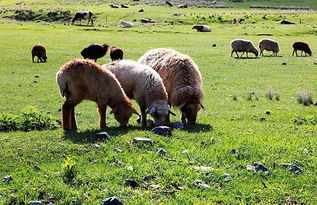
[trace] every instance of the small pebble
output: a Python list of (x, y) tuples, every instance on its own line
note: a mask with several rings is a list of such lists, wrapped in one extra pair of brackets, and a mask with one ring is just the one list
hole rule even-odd
[(159, 189), (161, 187), (158, 185), (150, 185), (149, 187), (153, 189)]
[(109, 139), (112, 137), (106, 132), (100, 132), (95, 135), (95, 136), (100, 139)]
[(111, 197), (109, 198), (108, 198), (104, 200), (103, 200), (101, 204), (104, 205), (122, 205), (124, 204), (122, 199), (121, 199), (117, 197)]
[(284, 62), (283, 64), (282, 62), (282, 65), (286, 65), (288, 64)]
[(4, 182), (8, 182), (14, 179), (10, 176), (8, 175), (4, 177), (2, 181)]
[(150, 131), (152, 132), (159, 135), (171, 136), (171, 128), (166, 126), (159, 126), (154, 128)]
[(134, 137), (133, 142), (139, 143), (137, 142), (141, 142), (149, 144), (154, 144), (154, 140), (147, 138), (135, 138)]
[(33, 165), (33, 169), (36, 171), (39, 171), (41, 169), (36, 165), (34, 167)]
[(122, 151), (121, 149), (116, 148), (115, 147), (114, 152), (119, 153), (123, 152)]
[(183, 123), (181, 122), (176, 122), (172, 124), (172, 126), (173, 128), (184, 129), (185, 127)]
[(157, 154), (162, 155), (166, 155), (167, 153), (167, 151), (163, 149), (159, 149), (157, 152)]
[(230, 151), (232, 154), (236, 154), (239, 153), (239, 150), (237, 149), (233, 149)]
[(42, 205), (43, 204), (42, 201), (31, 201), (27, 204), (32, 205)]
[(98, 148), (96, 149), (100, 148), (100, 145), (96, 143), (97, 144), (93, 144), (93, 148)]
[(212, 47), (216, 47), (216, 44), (213, 44)]
[(267, 110), (265, 113), (265, 114), (270, 115), (271, 113), (271, 112)]
[(128, 166), (126, 169), (130, 171), (133, 171), (134, 170), (132, 166)]
[(37, 75), (33, 76), (36, 78), (39, 78), (39, 76)]
[(261, 117), (260, 120), (261, 121), (265, 121), (267, 119), (265, 117)]
[(195, 186), (198, 188), (203, 188), (206, 189), (211, 187), (207, 184), (199, 180), (195, 182), (194, 185)]

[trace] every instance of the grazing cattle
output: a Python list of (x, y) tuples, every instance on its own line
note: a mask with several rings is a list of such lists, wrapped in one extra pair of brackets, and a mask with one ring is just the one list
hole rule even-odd
[(90, 21), (92, 26), (93, 24), (93, 18), (92, 20), (93, 13), (89, 11), (79, 11), (81, 12), (77, 12), (74, 17), (71, 21), (71, 24), (74, 24), (75, 21), (79, 20), (81, 25), (81, 20), (83, 20), (84, 18), (84, 20), (88, 19), (87, 25), (88, 25)]
[(297, 50), (301, 51), (301, 57), (304, 51), (306, 57), (308, 53), (311, 57), (312, 53), (311, 49), (310, 49), (308, 44), (304, 42), (295, 42), (293, 45), (293, 50), (294, 48), (292, 55), (293, 57), (295, 52), (297, 57), (298, 55), (297, 51), (299, 51)]
[(119, 48), (115, 46), (112, 46), (110, 49), (110, 56), (112, 60), (113, 61), (118, 60), (122, 60), (123, 58), (123, 53), (122, 49)]
[(97, 58), (99, 58), (103, 57), (106, 53), (108, 49), (109, 45), (107, 44), (99, 45), (101, 44), (92, 44), (86, 47), (81, 51), (81, 55), (86, 59), (92, 59), (96, 61), (97, 61)]
[(36, 56), (38, 58), (37, 62), (45, 62), (47, 61), (46, 48), (42, 45), (35, 45), (32, 49), (31, 54), (32, 52), (32, 61), (34, 64), (34, 57)]

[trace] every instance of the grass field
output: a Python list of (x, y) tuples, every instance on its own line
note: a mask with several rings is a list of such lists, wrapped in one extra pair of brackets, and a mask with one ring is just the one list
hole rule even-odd
[[(151, 134), (150, 128), (144, 128), (137, 124), (135, 115), (131, 118), (128, 128), (120, 129), (111, 114), (107, 115), (109, 129), (104, 129), (113, 137), (109, 140), (96, 139), (95, 133), (99, 132), (96, 105), (91, 102), (83, 102), (75, 108), (79, 127), (78, 132), (66, 133), (59, 127), (55, 130), (0, 132), (0, 178), (9, 175), (13, 177), (12, 181), (0, 183), (0, 204), (19, 204), (33, 200), (53, 201), (57, 204), (100, 204), (103, 199), (113, 196), (121, 197), (126, 204), (309, 204), (317, 204), (316, 173), (317, 163), (316, 106), (303, 106), (297, 102), (296, 93), (300, 90), (311, 90), (316, 103), (317, 62), (316, 53), (317, 15), (313, 12), (296, 14), (279, 11), (250, 10), (241, 8), (223, 9), (191, 8), (178, 17), (173, 15), (174, 9), (144, 5), (149, 11), (144, 14), (163, 23), (165, 18), (178, 24), (174, 25), (140, 26), (129, 29), (123, 29), (116, 25), (102, 23), (107, 15), (109, 22), (116, 22), (123, 17), (132, 20), (142, 16), (129, 10), (113, 10), (96, 5), (87, 5), (90, 10), (97, 10), (96, 27), (44, 22), (20, 22), (2, 17), (0, 25), (1, 53), (0, 76), (0, 113), (18, 113), (26, 107), (33, 106), (56, 119), (60, 119), (59, 109), (64, 101), (60, 96), (54, 76), (64, 62), (80, 57), (80, 50), (89, 43), (107, 43), (124, 48), (126, 59), (136, 60), (151, 48), (169, 47), (191, 56), (201, 70), (205, 94), (204, 103), (207, 111), (199, 111), (198, 125), (181, 130), (174, 129), (170, 138)], [(230, 58), (230, 40), (237, 38), (251, 39), (255, 44), (263, 37), (257, 34), (272, 34), (271, 38), (279, 41), (281, 50), (278, 57), (270, 57), (268, 52), (264, 57), (245, 59)], [(213, 14), (220, 15), (229, 20), (238, 14), (253, 16), (245, 24), (235, 25), (205, 20), (212, 29), (212, 33), (199, 33), (191, 30), (191, 24), (200, 22), (198, 18), (188, 18), (192, 12), (201, 17)], [(48, 63), (32, 63), (30, 51), (33, 45), (39, 43), (44, 44), (48, 51)], [(291, 57), (293, 41), (304, 41), (310, 44), (313, 52), (313, 57)], [(246, 166), (262, 162), (270, 171), (270, 175), (247, 170)], [(82, 9), (80, 5), (57, 4), (48, 0), (44, 6), (71, 10)], [(155, 140), (154, 145), (140, 145), (132, 142), (134, 137), (147, 137)], [(304, 173), (296, 174), (279, 165), (282, 163), (294, 163), (302, 169)], [(270, 86), (280, 96), (280, 100), (268, 100), (264, 94)], [(302, 18), (304, 23), (293, 25), (280, 25), (275, 18), (280, 17), (297, 22)], [(125, 185), (125, 179), (136, 179), (141, 186), (134, 188)], [(41, 1), (27, 1), (28, 6), (38, 11)], [(15, 5), (15, 1), (1, 0), (0, 5), (7, 8)], [(194, 186), (198, 179), (208, 184), (209, 188)], [(302, 125), (293, 121), (298, 117), (308, 120)], [(97, 62), (103, 64), (111, 61), (108, 55)], [(263, 13), (271, 13), (271, 20), (262, 20)], [(161, 156), (156, 153), (161, 148), (168, 152), (166, 156)], [(179, 121), (180, 112), (175, 109), (177, 116), (172, 118), (172, 122)], [(213, 167), (209, 170), (198, 169), (194, 166)], [(250, 92), (255, 93), (251, 100), (247, 97)], [(93, 143), (98, 143), (101, 148), (94, 148)], [(41, 170), (33, 169), (36, 164)], [(159, 185), (157, 189), (148, 186)], [(70, 171), (67, 166), (76, 169)], [(238, 152), (232, 153), (235, 148)]]

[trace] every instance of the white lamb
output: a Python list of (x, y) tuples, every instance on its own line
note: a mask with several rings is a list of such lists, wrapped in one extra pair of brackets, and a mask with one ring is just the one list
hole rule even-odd
[(120, 61), (116, 61), (108, 64), (102, 65), (102, 68), (108, 70), (114, 74), (120, 83), (127, 96), (131, 98), (136, 100), (136, 101), (140, 107), (141, 113), (141, 121), (142, 125), (146, 126), (147, 124), (146, 113), (150, 114), (154, 119), (155, 125), (159, 125), (166, 124), (168, 115), (171, 114), (175, 115), (171, 110), (167, 102), (168, 100), (167, 93), (162, 80), (158, 73), (148, 66), (129, 60), (122, 60)]
[(269, 39), (262, 39), (259, 41), (260, 55), (264, 56), (263, 55), (263, 51), (266, 50), (266, 51), (270, 51), (274, 52), (271, 54), (277, 56), (277, 54), (279, 51), (279, 45), (276, 41)]
[[(234, 52), (235, 52), (238, 58), (242, 56), (244, 54), (245, 52), (248, 59), (248, 54), (249, 52), (253, 53), (257, 58), (258, 54), (258, 50), (255, 47), (251, 41), (242, 39), (236, 39), (232, 41), (231, 40), (231, 45), (232, 49), (231, 56), (231, 58)], [(238, 52), (243, 52), (241, 56), (238, 55)]]
[(124, 21), (120, 21), (120, 24), (122, 28), (128, 28), (133, 27), (133, 23)]

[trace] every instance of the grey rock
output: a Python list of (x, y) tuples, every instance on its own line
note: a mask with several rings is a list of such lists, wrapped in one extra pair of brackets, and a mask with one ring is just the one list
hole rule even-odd
[(7, 176), (4, 177), (2, 181), (4, 182), (8, 182), (12, 180), (13, 180), (12, 176), (7, 175)]
[(95, 136), (100, 139), (109, 139), (112, 137), (106, 132), (100, 132), (95, 135)]
[(35, 171), (39, 171), (40, 169), (40, 167), (36, 165), (34, 165), (33, 168)]
[(81, 205), (82, 203), (74, 197), (72, 197), (72, 199), (70, 203), (70, 205)]
[(289, 171), (292, 171), (296, 174), (303, 173), (303, 170), (301, 169), (296, 165), (291, 165), (291, 168), (290, 166)]
[(43, 201), (31, 201), (27, 204), (32, 205), (42, 205), (45, 204), (41, 202)]
[(151, 130), (151, 131), (156, 134), (161, 135), (167, 136), (171, 136), (171, 128), (167, 126), (159, 126), (154, 128)]
[(239, 153), (239, 150), (237, 149), (233, 149), (230, 151), (232, 154), (236, 154)]
[(281, 163), (280, 165), (283, 167), (290, 167), (294, 164), (290, 163)]
[(223, 175), (225, 183), (226, 182), (234, 180), (233, 179), (232, 175), (229, 173), (225, 173)]
[(158, 185), (150, 185), (149, 187), (152, 189), (159, 189), (161, 187)]
[(269, 174), (269, 169), (262, 164), (259, 164), (255, 163), (254, 165), (255, 171), (262, 171), (266, 174)]
[(121, 199), (117, 197), (111, 197), (109, 198), (108, 198), (102, 201), (101, 205), (122, 205), (124, 204), (122, 199)]
[(100, 148), (100, 145), (96, 143), (94, 145), (93, 143), (93, 148), (98, 148), (96, 149)]
[(114, 152), (119, 153), (123, 152), (122, 151), (121, 149), (116, 148), (115, 147)]
[(163, 149), (159, 149), (157, 152), (157, 154), (162, 155), (166, 155), (167, 153), (167, 151)]
[(134, 137), (133, 142), (140, 143), (154, 144), (154, 140), (147, 138), (135, 138)]
[(210, 188), (210, 186), (202, 181), (198, 180), (194, 183), (194, 185), (195, 187), (200, 188), (206, 189)]
[(176, 122), (172, 124), (172, 126), (173, 128), (184, 129), (185, 127), (183, 123), (181, 122)]

